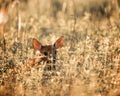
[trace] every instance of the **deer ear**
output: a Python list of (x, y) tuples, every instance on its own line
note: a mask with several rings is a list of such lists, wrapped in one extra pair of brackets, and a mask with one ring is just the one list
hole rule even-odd
[(33, 38), (33, 44), (34, 50), (40, 50), (42, 45), (37, 39)]
[(58, 38), (54, 44), (55, 48), (57, 49), (62, 47), (63, 45), (63, 37), (62, 35), (59, 39)]

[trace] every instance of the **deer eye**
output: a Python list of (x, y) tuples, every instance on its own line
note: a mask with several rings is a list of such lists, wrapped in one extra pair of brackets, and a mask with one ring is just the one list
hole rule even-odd
[(48, 56), (48, 52), (44, 52), (44, 55), (47, 56)]

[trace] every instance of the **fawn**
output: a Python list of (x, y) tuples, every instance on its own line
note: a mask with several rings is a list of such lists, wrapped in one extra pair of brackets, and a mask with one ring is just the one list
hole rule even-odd
[[(53, 45), (42, 45), (37, 39), (33, 38), (33, 45), (35, 52), (37, 49), (40, 53), (40, 57), (41, 56), (43, 57), (39, 59), (41, 59), (41, 61), (44, 61), (48, 63), (54, 62), (53, 63), (53, 65), (56, 61), (57, 53), (57, 49), (61, 48), (62, 46), (63, 48), (63, 36), (61, 36), (61, 37), (57, 39)], [(53, 67), (55, 70), (55, 65)], [(52, 61), (50, 60), (52, 57)], [(51, 66), (50, 69), (51, 71)]]

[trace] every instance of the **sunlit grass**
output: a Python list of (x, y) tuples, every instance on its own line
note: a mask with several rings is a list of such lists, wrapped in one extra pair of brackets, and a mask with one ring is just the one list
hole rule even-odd
[[(6, 51), (3, 51), (2, 47), (0, 47), (0, 55), (1, 53), (0, 60), (0, 96), (42, 96), (114, 96), (115, 94), (119, 94), (120, 80), (119, 82), (120, 75), (119, 71), (120, 63), (120, 29), (119, 20), (116, 18), (112, 19), (103, 17), (100, 21), (94, 17), (95, 19), (91, 21), (90, 13), (86, 13), (88, 14), (80, 17), (71, 16), (68, 14), (65, 15), (61, 13), (57, 15), (57, 18), (51, 16), (47, 14), (36, 12), (36, 7), (33, 7), (33, 10), (31, 11), (25, 7), (25, 11), (21, 11), (20, 13), (22, 17), (21, 30), (19, 38), (17, 37), (16, 18), (15, 14), (12, 18), (12, 14), (7, 24), (6, 29), (5, 37), (6, 43)], [(58, 49), (58, 53), (56, 65), (56, 71), (44, 71), (45, 66), (44, 62), (38, 63), (34, 66), (27, 67), (26, 64), (30, 64), (32, 62), (28, 62), (30, 59), (36, 57), (33, 47), (32, 43), (32, 39), (35, 38), (39, 40), (43, 45), (49, 44), (53, 44), (56, 39), (60, 37), (60, 36), (64, 36), (64, 46), (60, 49)], [(33, 4), (37, 4), (37, 0), (33, 3), (32, 1), (29, 2), (27, 7)], [(21, 7), (20, 10), (23, 10), (25, 5), (21, 3)], [(43, 76), (43, 73), (48, 74), (47, 77)], [(30, 15), (32, 11), (34, 14)]]

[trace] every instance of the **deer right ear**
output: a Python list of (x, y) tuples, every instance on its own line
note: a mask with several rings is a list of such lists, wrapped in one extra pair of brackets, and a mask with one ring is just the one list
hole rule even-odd
[(37, 39), (33, 38), (33, 44), (34, 50), (40, 50), (42, 45)]
[(56, 49), (63, 47), (63, 36), (62, 36), (58, 39), (57, 39), (55, 43), (54, 44), (54, 45)]

